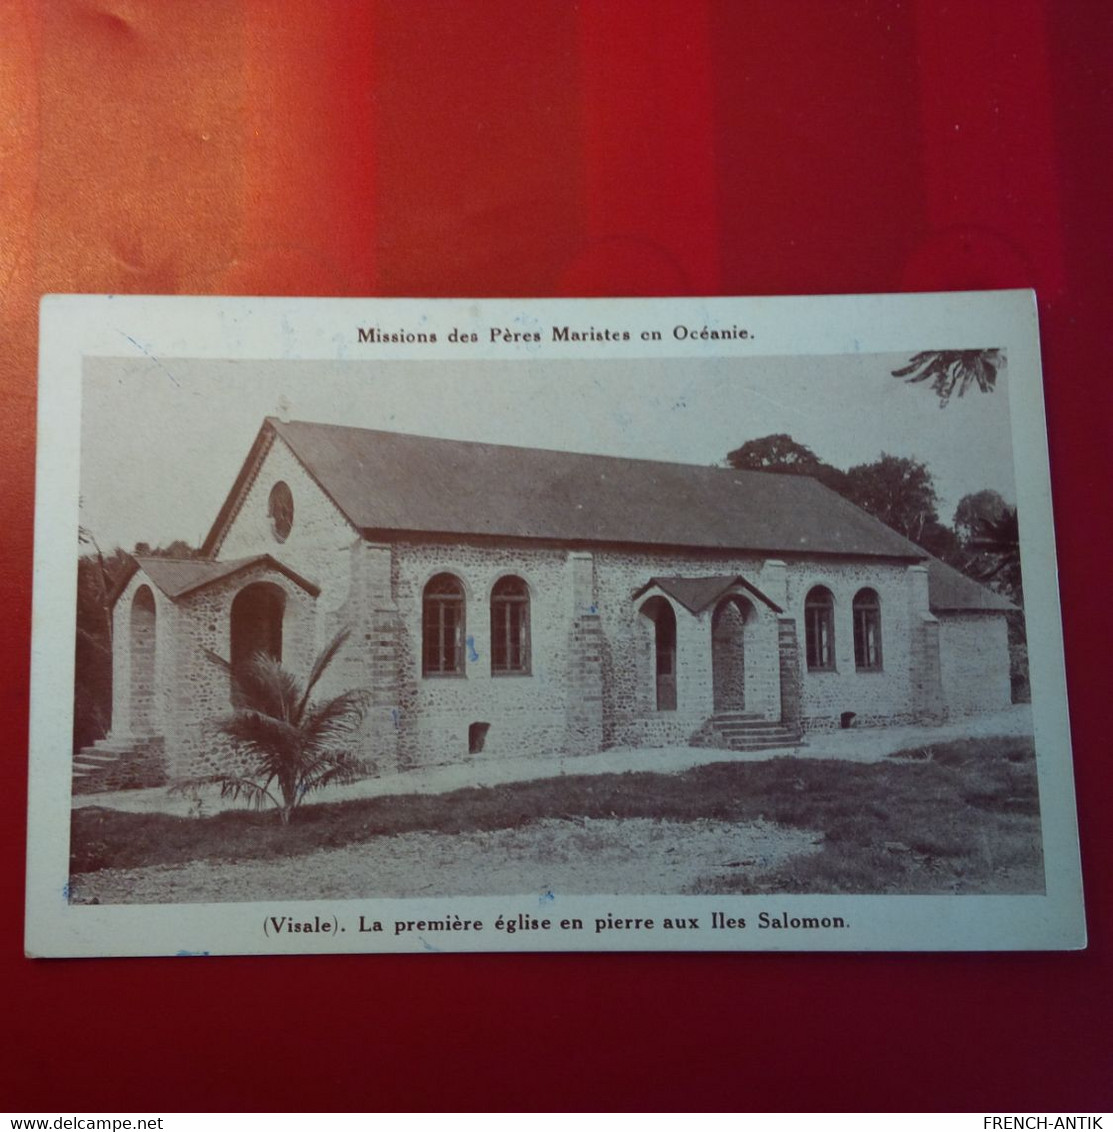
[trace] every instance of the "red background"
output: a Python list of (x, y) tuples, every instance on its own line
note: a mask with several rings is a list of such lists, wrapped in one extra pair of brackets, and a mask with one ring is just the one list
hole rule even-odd
[[(574, 4), (548, 0), (218, 0), (176, 5), (147, 0), (0, 0), (0, 309), (3, 454), (0, 684), (7, 721), (8, 790), (0, 792), (4, 918), (0, 938), (5, 1013), (2, 1106), (34, 1110), (586, 1108), (1108, 1109), (1111, 1097), (1110, 746), (1105, 712), (1113, 635), (1109, 595), (1111, 136), (1113, 7), (1076, 0), (942, 3), (937, 0), (647, 0)], [(37, 296), (48, 291), (455, 296), (754, 294), (952, 289), (1033, 285), (1039, 297), (1090, 939), (1088, 952), (1059, 955), (341, 957), (30, 961), (21, 958)]]

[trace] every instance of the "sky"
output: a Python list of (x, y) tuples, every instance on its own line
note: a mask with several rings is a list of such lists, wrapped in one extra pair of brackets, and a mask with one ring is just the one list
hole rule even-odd
[(941, 520), (949, 522), (962, 495), (990, 487), (1015, 502), (1007, 370), (993, 395), (972, 392), (942, 408), (929, 386), (906, 384), (890, 375), (907, 355), (856, 354), (765, 358), (463, 361), (220, 361), (188, 359), (85, 358), (82, 390), (81, 521), (105, 552), (142, 541), (157, 547), (180, 537), (198, 546), (218, 513), (265, 415), (433, 436), (711, 465), (748, 440), (785, 432), (840, 469), (875, 460), (884, 452), (924, 461), (934, 476)]

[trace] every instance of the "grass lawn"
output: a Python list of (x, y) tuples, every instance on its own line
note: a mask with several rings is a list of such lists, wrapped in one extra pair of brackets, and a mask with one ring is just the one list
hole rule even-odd
[(71, 873), (206, 861), (225, 863), (295, 857), (417, 830), (450, 836), (466, 832), (521, 829), (545, 820), (650, 818), (683, 823), (705, 819), (742, 823), (758, 819), (821, 834), (822, 848), (760, 873), (750, 870), (696, 884), (690, 892), (858, 893), (1043, 892), (1044, 884), (1034, 752), (1031, 739), (961, 740), (933, 745), (868, 764), (793, 758), (706, 765), (680, 774), (637, 773), (573, 776), (432, 795), (396, 796), (303, 806), (283, 828), (274, 812), (230, 811), (207, 817), (138, 814), (88, 807), (72, 812)]

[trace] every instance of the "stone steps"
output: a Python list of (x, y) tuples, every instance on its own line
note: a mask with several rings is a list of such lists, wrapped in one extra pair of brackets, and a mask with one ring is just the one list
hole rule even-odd
[(779, 748), (800, 746), (803, 742), (797, 735), (778, 721), (765, 720), (749, 713), (731, 712), (717, 714), (710, 721), (711, 732), (720, 740), (721, 744), (729, 749), (742, 752), (767, 750)]
[(91, 773), (103, 767), (113, 765), (120, 756), (116, 754), (99, 753), (88, 749), (86, 749), (74, 756), (73, 764), (75, 773)]
[(788, 729), (776, 722), (747, 724), (734, 723), (722, 724), (713, 722), (712, 726), (719, 734), (749, 736), (756, 737), (767, 734), (775, 734), (779, 735), (787, 733)]
[(119, 737), (99, 740), (75, 753), (72, 764), (72, 793), (86, 794), (165, 784), (167, 778), (164, 755), (164, 740), (160, 737)]

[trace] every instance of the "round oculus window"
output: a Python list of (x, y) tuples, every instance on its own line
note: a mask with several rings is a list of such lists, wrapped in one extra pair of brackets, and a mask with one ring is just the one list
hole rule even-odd
[(284, 542), (288, 536), (293, 525), (294, 508), (292, 494), (286, 482), (279, 481), (272, 487), (269, 498), (268, 514), (271, 521), (273, 533), (278, 542)]

